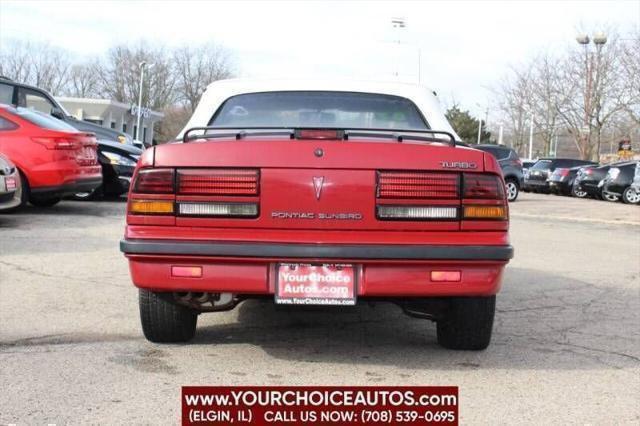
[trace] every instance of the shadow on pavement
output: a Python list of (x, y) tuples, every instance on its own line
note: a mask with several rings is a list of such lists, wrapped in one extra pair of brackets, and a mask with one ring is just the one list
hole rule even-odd
[(270, 300), (250, 300), (240, 305), (236, 323), (219, 325), (204, 325), (205, 317), (201, 316), (199, 329), (192, 345), (210, 346), (213, 352), (216, 344), (246, 344), (258, 346), (274, 358), (298, 362), (360, 363), (413, 368), (442, 369), (542, 369), (575, 370), (594, 368), (622, 368), (640, 364), (637, 293), (614, 292), (579, 281), (526, 269), (508, 268), (503, 289), (499, 295), (492, 345), (484, 352), (461, 352), (445, 350), (437, 345), (434, 322), (406, 317), (396, 305), (383, 303), (372, 306), (364, 304), (347, 310), (326, 308), (285, 310), (274, 306)]

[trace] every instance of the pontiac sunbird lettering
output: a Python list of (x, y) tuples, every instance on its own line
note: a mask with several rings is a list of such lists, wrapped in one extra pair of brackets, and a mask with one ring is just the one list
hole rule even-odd
[(199, 313), (231, 310), (246, 299), (267, 297), (280, 305), (323, 305), (330, 309), (346, 309), (360, 302), (392, 302), (408, 315), (436, 322), (438, 343), (452, 349), (481, 350), (490, 344), (496, 299), (505, 266), (514, 254), (508, 237), (508, 208), (500, 166), (494, 156), (463, 145), (447, 121), (432, 90), (417, 85), (367, 82), (228, 80), (211, 83), (177, 141), (145, 150), (133, 176), (127, 207), (127, 225), (121, 247), (129, 261), (132, 280), (139, 289), (140, 314), (144, 335), (152, 342), (186, 342), (194, 336)]

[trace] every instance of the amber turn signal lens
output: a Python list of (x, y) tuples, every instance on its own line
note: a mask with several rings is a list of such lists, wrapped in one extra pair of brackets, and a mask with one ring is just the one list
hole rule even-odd
[(464, 206), (464, 219), (506, 219), (506, 208), (503, 206), (475, 205), (468, 206)]
[(156, 200), (131, 200), (129, 210), (131, 213), (138, 214), (172, 214), (174, 211), (174, 201)]

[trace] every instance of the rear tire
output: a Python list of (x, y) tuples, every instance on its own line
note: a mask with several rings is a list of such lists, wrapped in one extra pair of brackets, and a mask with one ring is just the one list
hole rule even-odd
[(143, 332), (147, 340), (156, 343), (173, 343), (186, 342), (193, 338), (195, 334), (197, 322), (197, 313), (191, 309), (175, 304), (171, 299), (172, 293), (158, 293), (141, 289), (139, 291), (139, 303), (140, 315)]
[(588, 194), (586, 191), (582, 191), (578, 189), (577, 185), (573, 185), (571, 190), (571, 194), (573, 197), (580, 198), (585, 198), (589, 195)]
[(505, 183), (505, 186), (507, 194), (507, 198), (509, 202), (517, 201), (516, 200), (519, 194), (519, 186), (517, 181), (513, 179), (507, 179)]
[(33, 196), (33, 195), (29, 198), (29, 202), (33, 205), (37, 207), (50, 207), (60, 202), (62, 198), (58, 197), (43, 197)]
[(616, 195), (611, 194), (602, 192), (602, 199), (606, 201), (612, 202), (616, 202), (619, 201), (619, 197)]
[(636, 191), (635, 189), (631, 187), (627, 187), (624, 191), (622, 195), (622, 201), (626, 204), (639, 204), (640, 202), (640, 192)]
[(444, 318), (437, 321), (437, 335), (438, 343), (445, 348), (457, 350), (482, 350), (487, 348), (491, 339), (495, 308), (496, 295), (488, 297), (454, 297), (450, 299), (450, 307)]

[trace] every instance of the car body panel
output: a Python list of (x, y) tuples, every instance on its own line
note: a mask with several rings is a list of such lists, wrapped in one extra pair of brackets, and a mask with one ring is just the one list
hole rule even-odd
[[(96, 140), (92, 134), (87, 134), (74, 131), (59, 131), (42, 128), (16, 114), (14, 107), (0, 106), (0, 117), (15, 124), (16, 128), (0, 130), (0, 150), (8, 156), (24, 175), (27, 180), (32, 193), (38, 193), (54, 196), (61, 196), (74, 193), (76, 189), (96, 188), (102, 181), (100, 167), (97, 163)], [(35, 142), (39, 139), (51, 140), (56, 139), (73, 141), (76, 146), (73, 150), (64, 150), (50, 149), (41, 143)]]
[(102, 169), (103, 181), (102, 191), (105, 195), (118, 196), (129, 191), (130, 184), (137, 162), (144, 151), (134, 146), (105, 140), (98, 140), (98, 159)]
[(571, 168), (579, 166), (596, 165), (596, 163), (589, 161), (576, 159), (556, 158), (540, 158), (532, 167), (528, 169), (525, 179), (525, 187), (529, 190), (544, 192), (548, 192), (550, 190), (549, 185), (549, 179), (556, 168)]
[[(430, 220), (381, 220), (375, 210), (382, 205), (450, 207), (460, 211), (467, 205), (501, 206), (507, 211), (506, 199), (469, 199), (459, 193), (455, 198), (411, 199), (389, 199), (379, 196), (379, 172), (427, 172), (454, 178), (461, 182), (462, 177), (488, 176), (504, 190), (501, 168), (494, 156), (475, 149), (438, 143), (368, 137), (309, 139), (283, 136), (202, 139), (153, 147), (142, 153), (135, 176), (147, 169), (183, 170), (258, 169), (258, 192), (247, 197), (167, 194), (147, 194), (132, 187), (129, 195), (127, 224), (121, 249), (129, 261), (133, 284), (141, 288), (169, 292), (194, 291), (227, 292), (239, 295), (273, 295), (277, 264), (282, 263), (334, 263), (354, 265), (360, 297), (414, 297), (468, 295), (494, 295), (500, 288), (504, 266), (512, 256), (507, 220), (434, 219)], [(414, 102), (434, 130), (452, 131), (431, 92), (415, 85), (278, 82), (258, 82), (216, 82), (209, 87), (186, 128), (207, 126), (216, 111), (228, 98), (237, 94), (287, 90), (319, 90), (376, 93), (406, 97)], [(142, 201), (199, 202), (256, 202), (260, 209), (256, 218), (186, 217), (181, 214), (158, 216), (131, 213), (132, 204)], [(461, 271), (460, 282), (431, 282), (430, 273), (440, 268)], [(203, 275), (197, 279), (173, 276), (173, 266), (202, 267)], [(304, 218), (294, 214), (312, 212)], [(319, 213), (327, 213), (329, 217), (323, 219)]]
[(21, 179), (17, 167), (10, 161), (8, 157), (0, 153), (0, 211), (14, 208), (20, 205), (21, 201)]
[(47, 91), (38, 87), (13, 81), (8, 79), (0, 79), (0, 85), (13, 88), (13, 92), (10, 100), (5, 103), (18, 107), (37, 108), (28, 104), (27, 97), (20, 91), (26, 91), (38, 97), (41, 104), (40, 107), (46, 106), (48, 110), (43, 112), (49, 114), (55, 110), (55, 117), (65, 122), (80, 131), (94, 134), (98, 140), (103, 140), (114, 141), (120, 143), (122, 139), (128, 144), (133, 144), (133, 140), (129, 136), (122, 132), (107, 128), (97, 124), (82, 120), (79, 120), (69, 114), (59, 102)]
[[(622, 196), (623, 193), (633, 182), (639, 162), (637, 161), (632, 161), (615, 165), (610, 168), (609, 171), (603, 180), (602, 189), (603, 193), (608, 193), (617, 196)], [(619, 170), (619, 173), (614, 177), (611, 176), (610, 172), (613, 167)]]

